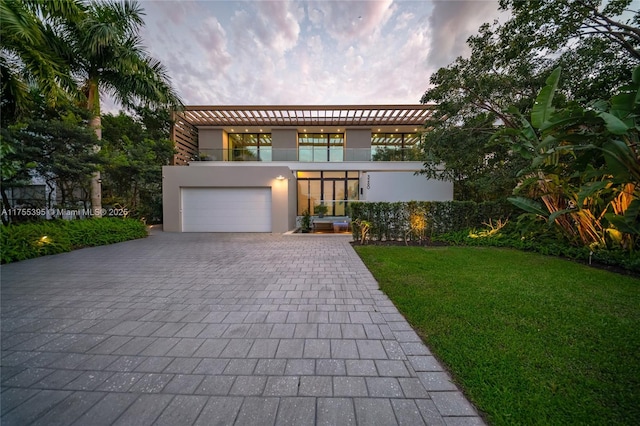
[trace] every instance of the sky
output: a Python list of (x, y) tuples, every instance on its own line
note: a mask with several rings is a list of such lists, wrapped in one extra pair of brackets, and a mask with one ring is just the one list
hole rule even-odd
[(186, 105), (316, 105), (417, 104), (429, 84), (430, 75), (459, 56), (468, 56), (467, 38), (476, 32), (482, 23), (505, 17), (498, 9), (497, 1), (474, 0), (466, 1), (419, 1), (387, 0), (353, 1), (287, 1), (141, 0), (145, 14), (145, 26), (141, 32), (143, 43), (149, 53), (164, 64), (174, 86)]

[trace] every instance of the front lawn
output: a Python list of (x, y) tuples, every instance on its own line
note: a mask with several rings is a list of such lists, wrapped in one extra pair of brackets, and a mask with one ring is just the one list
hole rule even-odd
[(435, 355), (447, 366), (458, 383), (491, 424), (637, 424), (640, 414), (640, 280), (551, 257), (508, 249), (469, 247), (442, 247), (438, 248), (357, 246), (356, 250), (379, 282), (381, 287), (418, 332)]

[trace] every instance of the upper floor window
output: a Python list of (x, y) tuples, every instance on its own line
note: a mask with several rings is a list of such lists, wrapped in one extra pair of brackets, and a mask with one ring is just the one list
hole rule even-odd
[(271, 134), (237, 133), (233, 133), (229, 135), (229, 153), (231, 161), (272, 161), (272, 138)]
[(420, 141), (420, 133), (375, 133), (372, 135), (371, 152), (371, 160), (376, 161), (417, 161), (421, 160), (419, 143)]
[(344, 159), (344, 134), (340, 133), (306, 133), (298, 135), (298, 150), (299, 152), (298, 161), (303, 162), (342, 162)]

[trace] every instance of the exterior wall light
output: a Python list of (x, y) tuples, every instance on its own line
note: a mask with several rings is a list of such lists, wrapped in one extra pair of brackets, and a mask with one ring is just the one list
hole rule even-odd
[(284, 180), (286, 179), (283, 175), (279, 175), (275, 178), (278, 180)]

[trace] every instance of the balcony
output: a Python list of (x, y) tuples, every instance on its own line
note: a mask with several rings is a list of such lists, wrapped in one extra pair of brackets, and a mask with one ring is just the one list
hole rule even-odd
[(261, 147), (260, 150), (247, 148), (241, 149), (204, 149), (199, 151), (199, 155), (191, 161), (246, 162), (275, 162), (279, 161), (290, 162), (360, 162), (383, 161), (422, 161), (421, 151), (416, 147), (403, 148), (389, 147), (361, 148), (326, 148), (320, 149), (316, 147), (305, 147), (286, 149), (281, 148)]

